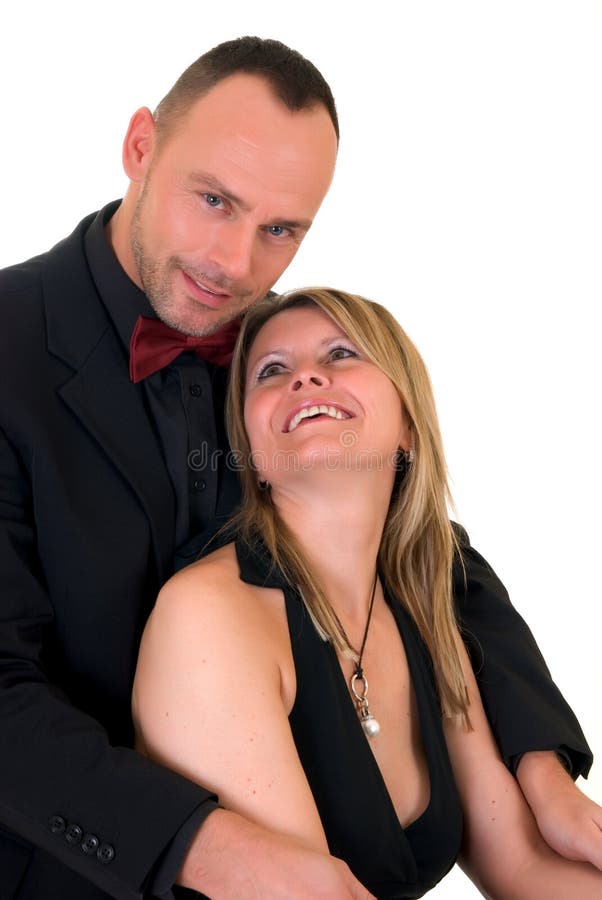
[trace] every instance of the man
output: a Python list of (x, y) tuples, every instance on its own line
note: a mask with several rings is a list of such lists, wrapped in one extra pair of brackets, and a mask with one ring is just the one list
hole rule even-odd
[[(187, 69), (153, 115), (146, 108), (134, 113), (124, 143), (124, 166), (131, 183), (124, 199), (83, 220), (73, 234), (45, 255), (4, 271), (0, 277), (2, 312), (0, 403), (0, 560), (3, 588), (0, 622), (0, 898), (83, 900), (168, 895), (175, 881), (213, 897), (368, 897), (342, 862), (307, 851), (220, 808), (212, 794), (133, 752), (129, 699), (140, 633), (158, 590), (177, 564), (192, 558), (212, 519), (227, 516), (239, 498), (235, 475), (226, 464), (222, 411), (231, 324), (248, 306), (264, 296), (294, 256), (328, 189), (337, 153), (338, 123), (330, 90), (312, 64), (276, 42), (245, 38), (215, 48)], [(559, 848), (554, 826), (573, 814), (577, 825), (560, 833), (582, 838), (593, 806), (573, 786), (553, 751), (558, 751), (575, 776), (588, 770), (592, 758), (577, 723), (556, 689), (526, 627), (510, 606), (500, 584), (477, 553), (467, 547), (466, 579), (458, 572), (458, 603), (466, 626), (483, 656), (480, 665), (481, 690), (504, 757), (515, 768), (544, 833)], [(547, 815), (539, 784), (556, 778), (558, 803)], [(171, 327), (156, 359), (158, 319)], [(197, 357), (194, 337), (207, 338)], [(578, 852), (592, 856), (591, 844)]]

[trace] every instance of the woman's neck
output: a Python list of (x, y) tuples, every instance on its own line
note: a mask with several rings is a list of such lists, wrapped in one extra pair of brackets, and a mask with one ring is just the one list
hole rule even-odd
[(365, 616), (366, 607), (373, 584), (378, 552), (391, 494), (391, 483), (383, 478), (372, 478), (366, 473), (353, 473), (351, 478), (329, 476), (323, 479), (317, 478), (273, 489), (273, 499), (279, 514), (298, 542), (308, 564), (319, 578), (329, 600), (337, 612), (353, 618)]

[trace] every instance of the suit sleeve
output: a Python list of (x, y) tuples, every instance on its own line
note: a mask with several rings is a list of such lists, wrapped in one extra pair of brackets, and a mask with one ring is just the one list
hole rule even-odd
[[(37, 555), (33, 503), (28, 479), (14, 449), (0, 431), (0, 583), (2, 587), (0, 606), (0, 822), (115, 898), (130, 900), (141, 897), (147, 884), (152, 882), (155, 865), (180, 829), (197, 811), (200, 819), (216, 807), (215, 796), (181, 777), (160, 767), (130, 749), (112, 747), (101, 724), (73, 706), (64, 692), (48, 681), (44, 656), (53, 650), (53, 610)], [(105, 665), (112, 664), (109, 653)]]
[(544, 659), (529, 628), (511, 604), (506, 589), (486, 561), (470, 544), (468, 536), (462, 528), (456, 526), (463, 566), (457, 558), (454, 567), (454, 594), (457, 614), (463, 637), (469, 651), (486, 712), (502, 755), (508, 767), (514, 772), (522, 754), (532, 750), (554, 750), (570, 763), (572, 777), (587, 777), (593, 758), (578, 721), (551, 677)]

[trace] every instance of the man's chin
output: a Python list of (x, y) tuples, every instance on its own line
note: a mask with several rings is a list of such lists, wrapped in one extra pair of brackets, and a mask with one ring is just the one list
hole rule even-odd
[(214, 334), (241, 315), (240, 307), (230, 309), (223, 309), (218, 316), (213, 310), (197, 311), (195, 315), (175, 315), (164, 312), (157, 312), (158, 317), (167, 325), (185, 335), (192, 337), (205, 337)]

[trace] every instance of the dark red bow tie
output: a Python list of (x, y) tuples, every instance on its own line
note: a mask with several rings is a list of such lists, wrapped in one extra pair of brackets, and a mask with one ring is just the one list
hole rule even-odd
[(240, 318), (233, 320), (211, 335), (203, 337), (188, 336), (168, 326), (160, 320), (147, 317), (139, 316), (133, 331), (130, 344), (130, 378), (135, 384), (168, 365), (183, 351), (191, 350), (204, 360), (219, 366), (226, 367), (230, 364), (241, 322)]

